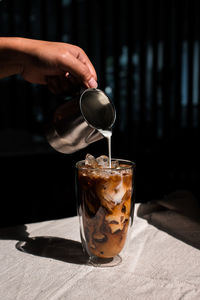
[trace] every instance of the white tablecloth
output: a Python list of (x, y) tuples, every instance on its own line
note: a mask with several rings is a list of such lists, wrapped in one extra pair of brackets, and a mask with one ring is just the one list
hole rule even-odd
[[(96, 268), (85, 264), (85, 259), (81, 252), (78, 217), (43, 222), (12, 228), (0, 229), (0, 300), (31, 300), (80, 299), (137, 299), (141, 300), (148, 299), (168, 300), (179, 299), (200, 299), (200, 252), (199, 248), (179, 239), (149, 223), (153, 215), (152, 210), (149, 214), (150, 218), (146, 216), (141, 218), (136, 215), (140, 204), (136, 204), (135, 214), (128, 252), (121, 265), (110, 268)], [(16, 244), (27, 236), (36, 238), (29, 245), (28, 254), (16, 249)]]

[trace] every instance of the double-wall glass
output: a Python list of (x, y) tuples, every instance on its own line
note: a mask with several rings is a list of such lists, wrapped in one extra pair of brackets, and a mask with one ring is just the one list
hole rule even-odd
[(77, 206), (79, 218), (81, 239), (84, 251), (87, 253), (90, 263), (95, 266), (114, 266), (119, 264), (122, 260), (122, 251), (125, 247), (130, 228), (133, 220), (134, 202), (134, 188), (135, 164), (130, 161), (119, 159), (114, 159), (112, 163), (112, 168), (93, 168), (86, 166), (84, 160), (76, 163), (76, 188)]

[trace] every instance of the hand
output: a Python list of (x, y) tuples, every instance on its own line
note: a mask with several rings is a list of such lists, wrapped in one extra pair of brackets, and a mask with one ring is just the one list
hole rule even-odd
[[(7, 67), (5, 68), (7, 73), (9, 72), (9, 66), (15, 69), (13, 66), (17, 66), (15, 73), (20, 73), (24, 79), (31, 83), (42, 84), (47, 84), (49, 88), (53, 93), (60, 94), (79, 89), (81, 86), (89, 88), (90, 87), (97, 88), (97, 76), (94, 68), (90, 60), (82, 49), (73, 45), (65, 43), (51, 42), (19, 38), (0, 38), (0, 60), (2, 51), (3, 55), (3, 61), (6, 57), (6, 49), (12, 52), (11, 55), (7, 55)], [(4, 49), (1, 45), (1, 39), (3, 41)], [(5, 41), (9, 46), (5, 47)], [(5, 74), (9, 76), (13, 74)], [(1, 59), (1, 66), (3, 63)], [(9, 64), (9, 58), (11, 62)]]
[(82, 85), (88, 88), (91, 87), (97, 87), (97, 78), (95, 70), (92, 64), (87, 56), (84, 51), (80, 48), (71, 44), (51, 42), (39, 41), (34, 40), (32, 46), (32, 50), (28, 53), (26, 61), (23, 65), (23, 69), (21, 73), (24, 79), (32, 83), (47, 84), (50, 90), (55, 93), (62, 93), (78, 87)]

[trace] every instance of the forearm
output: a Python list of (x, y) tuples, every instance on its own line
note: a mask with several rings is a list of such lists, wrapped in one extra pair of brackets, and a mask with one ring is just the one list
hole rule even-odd
[(21, 38), (9, 37), (1, 37), (0, 40), (0, 78), (2, 78), (21, 73), (23, 69), (23, 62), (25, 58), (25, 54), (23, 53), (24, 43), (25, 39)]

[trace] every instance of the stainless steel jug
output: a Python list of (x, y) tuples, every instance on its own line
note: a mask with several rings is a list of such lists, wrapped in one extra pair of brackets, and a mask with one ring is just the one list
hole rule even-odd
[(84, 148), (90, 144), (103, 138), (103, 136), (98, 130), (110, 130), (115, 122), (116, 114), (115, 109), (113, 104), (102, 90), (92, 88), (90, 89), (86, 89), (79, 97), (66, 101), (64, 104), (57, 108), (49, 125), (46, 132), (47, 139), (50, 145), (56, 150), (62, 153), (72, 153)]

